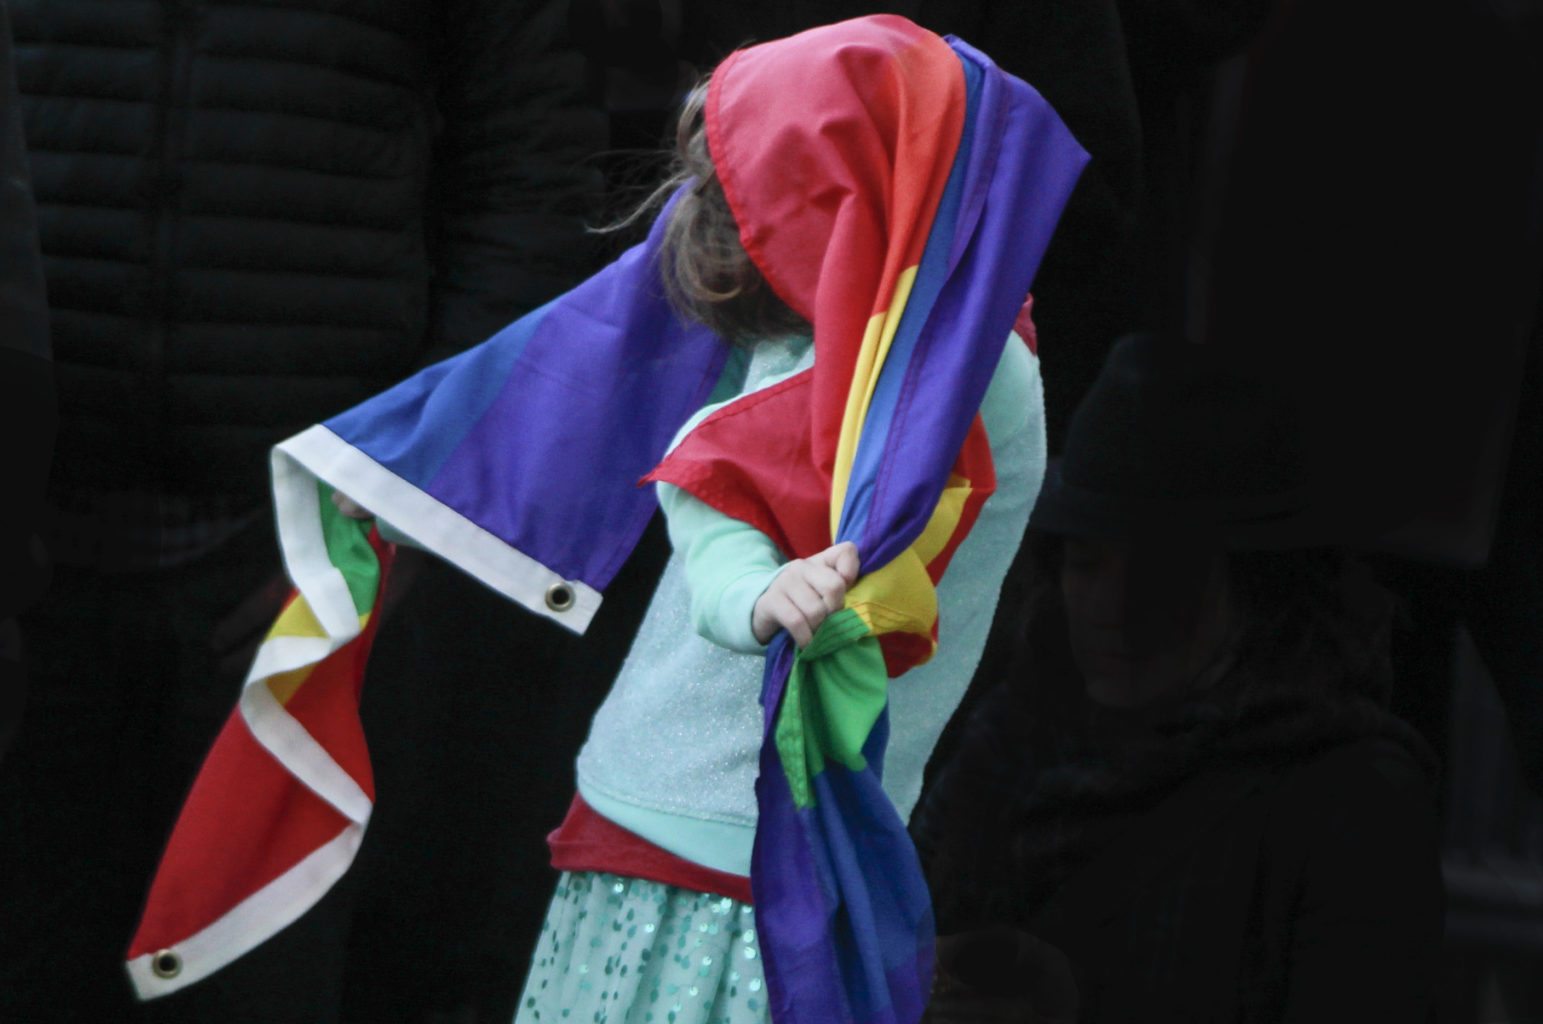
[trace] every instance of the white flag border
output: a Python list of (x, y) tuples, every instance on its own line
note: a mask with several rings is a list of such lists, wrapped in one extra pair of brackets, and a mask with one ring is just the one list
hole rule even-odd
[[(176, 943), (171, 949), (152, 951), (127, 961), (125, 966), (139, 1000), (147, 1000), (171, 994), (218, 971), (286, 928), (316, 904), (352, 864), (365, 832), (364, 822), (350, 822), (334, 837), (263, 888), (252, 894), (206, 928)], [(179, 966), (169, 978), (155, 971), (155, 959), (168, 953), (176, 954)]]
[[(582, 581), (568, 579), (386, 468), (324, 426), (316, 425), (276, 446), (272, 458), (274, 492), (286, 562), (297, 585), (311, 599), (305, 583), (313, 581), (319, 592), (333, 587), (319, 578), (316, 569), (303, 577), (295, 573), (307, 566), (324, 566), (335, 573), (322, 548), (318, 565), (311, 547), (320, 541), (319, 519), (313, 514), (309, 521), (316, 537), (307, 536), (304, 522), (285, 523), (288, 515), (316, 508), (318, 478), (346, 494), (408, 536), (414, 543), (451, 563), (512, 601), (579, 634), (584, 633), (601, 603), (601, 593)], [(554, 609), (548, 600), (553, 587), (567, 586), (573, 600)], [(323, 618), (321, 623), (331, 633), (334, 624)], [(346, 606), (349, 616), (354, 616), (351, 600)]]

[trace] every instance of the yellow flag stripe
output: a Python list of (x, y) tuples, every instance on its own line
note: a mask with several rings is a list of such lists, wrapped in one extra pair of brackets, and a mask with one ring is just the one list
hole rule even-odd
[(957, 475), (952, 475), (927, 525), (912, 546), (889, 564), (864, 576), (847, 592), (846, 605), (856, 612), (874, 635), (895, 632), (907, 632), (929, 636), (937, 620), (938, 609), (936, 592), (927, 568), (946, 546), (957, 530), (972, 489), (969, 480)]
[(929, 565), (936, 559), (956, 533), (966, 504), (972, 492), (970, 481), (962, 476), (952, 474), (940, 497), (939, 502), (922, 533), (911, 546), (924, 565)]
[[(325, 638), (326, 634), (308, 603), (303, 597), (297, 597), (281, 613), (267, 635), (268, 640), (282, 637)], [(269, 677), (264, 683), (277, 701), (282, 705), (286, 704), (306, 681), (317, 663), (313, 663)], [(361, 633), (368, 624), (371, 612), (365, 612), (357, 616)]]
[(833, 538), (840, 522), (858, 444), (879, 376), (892, 344), (919, 267), (913, 266), (902, 271), (897, 279), (894, 295), (887, 311), (876, 314), (869, 320), (855, 365), (835, 457), (830, 508), (830, 529)]
[(937, 616), (936, 592), (925, 566), (912, 548), (908, 550), (878, 570), (862, 577), (847, 593), (847, 603), (864, 621), (875, 635), (893, 632), (909, 632), (929, 635)]
[(282, 612), (268, 632), (268, 638), (285, 637), (325, 638), (327, 634), (309, 604), (303, 597), (297, 596)]
[(312, 664), (303, 666), (285, 673), (281, 673), (266, 680), (265, 684), (276, 700), (282, 705), (286, 705), (291, 698), (300, 688), (309, 677), (316, 665)]

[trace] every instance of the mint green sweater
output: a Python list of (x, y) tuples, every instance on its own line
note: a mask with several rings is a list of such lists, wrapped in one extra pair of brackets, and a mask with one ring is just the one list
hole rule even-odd
[[(674, 549), (624, 666), (596, 717), (577, 764), (579, 792), (595, 811), (673, 854), (720, 871), (748, 875), (756, 816), (754, 788), (761, 735), (759, 696), (764, 650), (750, 631), (753, 606), (784, 562), (770, 538), (667, 484), (657, 488)], [(940, 643), (935, 658), (891, 683), (889, 744), (883, 783), (901, 816), (907, 818), (918, 796), (927, 759), (978, 665), (1006, 569), (1015, 555), (1043, 475), (1045, 460), (1043, 406), (1037, 360), (1019, 340), (1010, 339), (981, 408), (999, 482), (939, 587)], [(769, 386), (813, 363), (807, 339), (782, 339), (736, 353), (711, 403), (681, 429), (683, 435), (725, 400)]]

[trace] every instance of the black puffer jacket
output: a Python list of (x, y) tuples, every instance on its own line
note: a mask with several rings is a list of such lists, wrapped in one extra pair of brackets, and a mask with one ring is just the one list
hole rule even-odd
[(603, 144), (603, 121), (585, 99), (583, 59), (566, 49), (568, 4), (542, 0), (289, 0), (283, 3), (227, 3), (196, 0), (15, 0), (12, 10), (58, 363), (62, 419), (54, 480), (70, 489), (152, 488), (175, 493), (262, 494), (268, 445), (377, 391), (431, 356), (477, 341), (591, 270), (582, 218), (600, 179), (583, 161)]
[[(0, 446), (0, 478), (7, 482), (7, 497), (0, 505), (0, 692), (14, 686), (6, 677), (14, 650), (7, 650), (5, 620), (32, 603), (47, 583), (40, 550), (35, 541), (43, 489), (47, 476), (56, 420), (50, 368), (47, 308), (38, 250), (34, 209), (21, 137), (18, 101), (14, 81), (9, 20), (4, 0), (0, 0), (0, 430), (6, 439)], [(5, 748), (7, 728), (0, 722), (0, 755)]]

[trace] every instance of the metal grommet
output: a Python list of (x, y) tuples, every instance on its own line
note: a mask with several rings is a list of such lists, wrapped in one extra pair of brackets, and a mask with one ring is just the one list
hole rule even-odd
[(545, 601), (548, 608), (555, 612), (564, 612), (572, 608), (575, 602), (575, 596), (572, 586), (565, 582), (560, 582), (552, 585), (546, 590)]
[(156, 976), (165, 979), (175, 978), (181, 972), (183, 964), (179, 954), (172, 950), (166, 949), (153, 954), (151, 961), (151, 969)]

